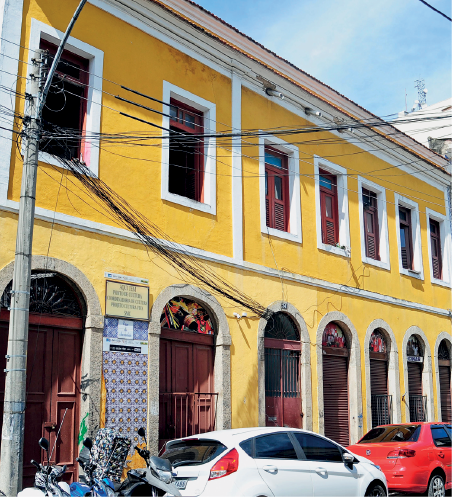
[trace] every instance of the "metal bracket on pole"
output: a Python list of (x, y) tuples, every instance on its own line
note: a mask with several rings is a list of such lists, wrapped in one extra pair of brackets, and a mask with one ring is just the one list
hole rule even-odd
[(4, 369), (5, 374), (6, 373), (14, 371), (26, 371), (26, 369), (24, 368), (20, 369)]
[(11, 357), (26, 357), (26, 354), (19, 354), (17, 355), (5, 355), (5, 357), (8, 361)]

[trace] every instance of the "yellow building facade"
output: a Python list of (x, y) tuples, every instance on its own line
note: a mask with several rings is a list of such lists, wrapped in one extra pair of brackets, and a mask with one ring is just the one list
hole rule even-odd
[[(71, 88), (84, 88), (82, 126), (85, 138), (77, 151), (90, 170), (180, 246), (180, 255), (188, 254), (276, 315), (288, 316), (296, 332), (279, 357), (296, 357), (294, 391), (286, 396), (299, 398), (298, 404), (286, 404), (284, 379), (277, 394), (269, 394), (271, 378), (268, 350), (273, 348), (267, 319), (215, 293), (192, 276), (189, 281), (156, 253), (148, 250), (87, 192), (70, 171), (42, 146), (38, 171), (33, 253), (34, 282), (59, 277), (73, 289), (81, 308), (80, 353), (73, 404), (75, 439), (102, 426), (121, 428), (133, 439), (137, 425), (146, 424), (153, 449), (162, 439), (162, 412), (162, 362), (174, 369), (178, 364), (165, 359), (161, 341), (171, 342), (160, 326), (169, 301), (196, 303), (207, 312), (215, 334), (212, 347), (211, 393), (216, 395), (215, 428), (284, 424), (284, 406), (301, 419), (294, 423), (319, 433), (331, 433), (331, 387), (325, 383), (341, 354), (329, 354), (325, 337), (341, 335), (346, 370), (337, 376), (345, 384), (347, 427), (341, 441), (354, 443), (373, 425), (372, 360), (386, 360), (385, 412), (393, 422), (413, 421), (420, 409), (427, 420), (444, 420), (450, 413), (450, 388), (451, 304), (450, 170), (445, 160), (383, 122), (358, 105), (272, 53), (197, 6), (185, 0), (124, 1), (92, 0), (85, 7), (67, 44), (68, 60), (87, 62), (80, 74), (61, 77), (52, 102), (59, 90), (70, 100)], [(3, 126), (0, 165), (0, 294), (7, 290), (12, 277), (23, 155), (20, 137), (32, 50), (58, 42), (76, 7), (77, 1), (21, 0), (5, 8), (1, 33)], [(123, 397), (141, 409), (112, 413), (114, 402), (123, 398), (112, 382), (113, 358), (106, 355), (111, 337), (142, 341), (136, 396)], [(120, 335), (117, 326), (127, 329), (130, 318), (106, 311), (106, 280), (149, 289), (149, 314)], [(169, 130), (186, 133), (193, 120), (199, 119), (203, 140), (194, 165), (180, 166), (197, 171), (195, 194), (188, 194), (172, 164), (183, 156)], [(420, 363), (420, 408), (415, 412), (409, 385), (414, 363)], [(440, 380), (440, 368), (449, 368), (448, 394)], [(369, 349), (373, 338), (384, 341), (384, 352)], [(332, 222), (328, 216), (328, 189), (334, 192)], [(177, 128), (173, 110), (185, 112), (183, 126)], [(284, 219), (278, 219), (278, 207), (269, 215), (267, 201), (284, 209)], [(128, 352), (124, 352), (126, 382), (136, 371), (127, 370)], [(369, 247), (368, 233), (374, 229), (376, 247)], [(441, 270), (435, 265), (435, 250), (439, 250)], [(58, 354), (71, 355), (73, 348), (59, 350)], [(8, 321), (7, 307), (2, 308), (4, 324)], [(370, 210), (378, 221), (365, 220)], [(334, 232), (328, 240), (328, 225)], [(268, 194), (269, 183), (276, 193)]]

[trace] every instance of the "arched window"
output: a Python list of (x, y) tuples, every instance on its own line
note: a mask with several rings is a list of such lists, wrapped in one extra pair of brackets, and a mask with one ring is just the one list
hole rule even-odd
[(335, 323), (331, 321), (325, 328), (323, 335), (322, 342), (322, 346), (327, 347), (343, 349), (347, 348), (347, 343), (345, 335), (340, 327)]
[(379, 425), (391, 423), (392, 405), (392, 396), (388, 394), (388, 378), (387, 345), (385, 336), (382, 330), (377, 329), (372, 332), (369, 343), (370, 369), (371, 397), (372, 427), (375, 427)]
[(416, 358), (414, 357), (423, 358), (423, 349), (421, 344), (419, 340), (416, 335), (412, 335), (409, 339), (407, 345), (407, 351), (406, 349), (408, 360), (411, 362), (423, 362), (420, 360), (414, 360), (410, 361), (410, 358)]
[(442, 340), (438, 348), (438, 360), (450, 361), (450, 353), (449, 348), (447, 345), (446, 340)]
[(372, 332), (372, 333), (369, 344), (369, 350), (370, 352), (379, 353), (386, 353), (387, 349), (386, 340), (382, 332), (378, 329), (377, 329)]
[(406, 352), (407, 356), (408, 384), (410, 419), (411, 422), (422, 422), (427, 421), (427, 399), (423, 392), (423, 356), (424, 354), (423, 347), (419, 339), (416, 335), (411, 335), (407, 343)]
[(447, 344), (446, 340), (442, 340), (439, 345), (438, 350), (438, 367), (440, 391), (441, 409), (441, 421), (451, 423), (452, 421), (452, 411), (451, 376), (451, 366), (450, 345)]
[(299, 331), (293, 320), (286, 314), (282, 312), (275, 312), (269, 319), (265, 328), (264, 334), (265, 338), (299, 341), (300, 337)]
[[(32, 272), (31, 278), (30, 295), (30, 312), (67, 316), (82, 317), (82, 313), (80, 301), (77, 296), (72, 287), (62, 278), (58, 274), (50, 272), (48, 273), (42, 271), (40, 272)], [(12, 280), (5, 289), (0, 301), (0, 307), (9, 309), (11, 302)]]
[(267, 426), (284, 426), (296, 428), (302, 428), (301, 394), (300, 387), (300, 355), (301, 347), (299, 330), (291, 317), (283, 312), (277, 312), (272, 314), (266, 325), (264, 332), (265, 358), (265, 409)]
[(165, 306), (161, 316), (161, 327), (163, 328), (181, 331), (192, 332), (210, 335), (214, 335), (214, 328), (208, 312), (198, 303), (184, 297), (175, 297), (168, 302)]

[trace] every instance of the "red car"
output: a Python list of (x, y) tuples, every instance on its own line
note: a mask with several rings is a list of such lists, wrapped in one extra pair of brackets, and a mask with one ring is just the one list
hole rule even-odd
[(410, 423), (379, 426), (370, 430), (357, 444), (347, 447), (351, 452), (366, 457), (381, 468), (387, 479), (388, 488), (390, 492), (428, 493), (427, 496), (444, 497), (446, 490), (452, 489), (452, 471), (451, 424), (430, 422), (428, 423)]

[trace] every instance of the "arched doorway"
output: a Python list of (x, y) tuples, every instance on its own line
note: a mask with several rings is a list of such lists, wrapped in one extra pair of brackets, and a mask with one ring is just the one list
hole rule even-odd
[(265, 362), (265, 408), (266, 426), (274, 426), (298, 428), (302, 428), (302, 413), (300, 379), (300, 360), (301, 348), (300, 335), (297, 327), (291, 317), (281, 311), (272, 314), (266, 325), (264, 332)]
[(450, 346), (444, 338), (440, 343), (438, 349), (438, 362), (439, 384), (439, 391), (441, 403), (441, 421), (451, 423), (452, 421), (452, 413), (451, 382), (451, 361)]
[[(44, 463), (44, 455), (38, 445), (38, 440), (43, 436), (49, 439), (51, 447), (55, 444), (51, 462), (67, 466), (65, 481), (77, 480), (78, 466), (76, 462), (80, 413), (80, 387), (81, 351), (84, 310), (82, 301), (70, 283), (56, 272), (33, 271), (31, 278), (29, 328), (27, 362), (27, 373), (23, 469), (23, 487), (33, 486), (36, 469), (30, 463), (31, 458)], [(4, 398), (5, 373), (8, 333), (12, 283), (3, 292), (0, 305), (0, 399)], [(56, 435), (64, 416), (64, 422), (57, 442)], [(3, 404), (1, 416), (0, 423), (3, 419)]]
[(323, 368), (323, 390), (324, 412), (324, 432), (325, 436), (345, 446), (349, 445), (350, 441), (349, 418), (348, 371), (349, 347), (345, 334), (338, 324), (331, 322), (324, 329), (322, 340)]
[(215, 329), (212, 319), (202, 305), (195, 301), (184, 297), (174, 297), (165, 306), (161, 315), (159, 391), (159, 447), (168, 440), (206, 432), (215, 429), (216, 404), (218, 395), (214, 390), (214, 363)]
[(410, 415), (410, 422), (422, 422), (427, 421), (427, 398), (423, 393), (423, 385), (424, 351), (420, 339), (415, 335), (411, 335), (408, 340), (406, 350), (408, 378), (408, 400)]
[(388, 394), (388, 348), (386, 338), (382, 330), (377, 329), (372, 332), (369, 343), (370, 374), (371, 392), (372, 428), (379, 425), (392, 423), (392, 396)]

